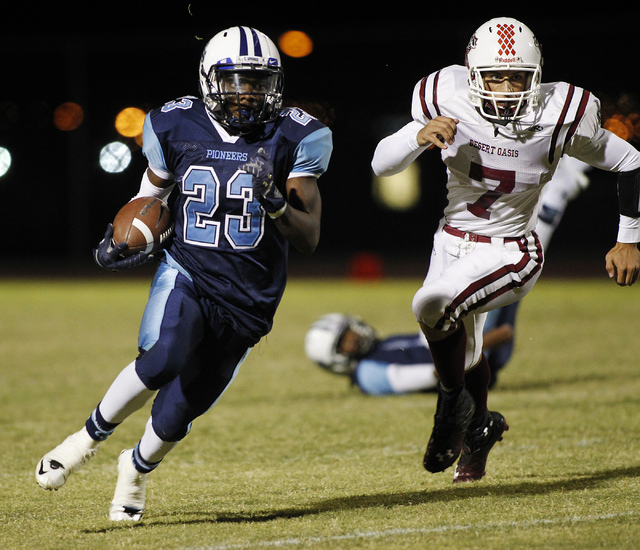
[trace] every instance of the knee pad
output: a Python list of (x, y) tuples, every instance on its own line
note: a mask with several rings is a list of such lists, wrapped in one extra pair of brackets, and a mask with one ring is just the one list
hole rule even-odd
[(158, 437), (167, 443), (177, 443), (186, 437), (189, 433), (191, 429), (192, 423), (191, 421), (185, 423), (179, 418), (166, 418), (153, 419), (153, 429), (158, 435)]
[[(435, 328), (444, 316), (445, 312), (451, 301), (454, 290), (452, 286), (442, 279), (437, 279), (421, 287), (414, 296), (412, 304), (412, 309), (418, 321), (430, 327)], [(455, 323), (455, 319), (450, 322)]]
[(136, 361), (136, 372), (145, 385), (150, 389), (157, 390), (178, 376), (188, 363), (192, 351), (184, 346), (173, 346), (164, 340), (159, 340), (150, 350), (141, 352)]

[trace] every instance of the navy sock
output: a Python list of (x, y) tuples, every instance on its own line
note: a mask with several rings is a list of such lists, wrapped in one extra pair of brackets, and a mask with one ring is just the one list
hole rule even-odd
[(92, 438), (97, 441), (103, 441), (113, 433), (115, 429), (119, 424), (107, 422), (102, 416), (99, 410), (99, 404), (87, 420), (85, 424), (87, 431)]
[(144, 459), (141, 455), (139, 449), (140, 443), (138, 443), (134, 449), (132, 459), (134, 466), (139, 472), (144, 473), (148, 473), (152, 471), (159, 465), (162, 460), (155, 463), (150, 462)]

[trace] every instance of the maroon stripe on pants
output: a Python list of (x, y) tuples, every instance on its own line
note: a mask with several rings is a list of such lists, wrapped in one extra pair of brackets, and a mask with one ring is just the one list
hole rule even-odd
[(473, 311), (513, 289), (526, 285), (542, 268), (543, 260), (542, 249), (536, 233), (532, 233), (536, 246), (536, 258), (532, 257), (528, 250), (527, 239), (523, 239), (519, 244), (520, 248), (523, 253), (521, 260), (517, 263), (503, 266), (486, 276), (475, 281), (456, 297), (445, 310), (444, 314), (434, 328), (441, 330), (445, 323), (451, 320), (457, 310), (468, 301), (485, 288), (493, 284), (511, 273), (520, 273), (533, 262), (534, 266), (529, 273), (519, 280), (510, 280), (502, 286), (481, 299), (474, 301), (467, 306), (467, 312)]

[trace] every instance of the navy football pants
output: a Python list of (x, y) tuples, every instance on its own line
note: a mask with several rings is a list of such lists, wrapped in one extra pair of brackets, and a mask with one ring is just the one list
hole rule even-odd
[(224, 319), (218, 307), (209, 300), (197, 296), (189, 276), (162, 261), (154, 279), (140, 328), (139, 341), (141, 353), (136, 362), (136, 372), (144, 384), (151, 390), (158, 390), (151, 412), (152, 424), (155, 432), (163, 441), (178, 441), (188, 434), (192, 421), (213, 406), (233, 380), (251, 348), (236, 333)]

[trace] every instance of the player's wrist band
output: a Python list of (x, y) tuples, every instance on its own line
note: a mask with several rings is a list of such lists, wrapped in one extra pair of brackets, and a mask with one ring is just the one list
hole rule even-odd
[(276, 211), (272, 213), (268, 212), (269, 217), (272, 219), (276, 219), (283, 215), (287, 207), (288, 203), (286, 202), (285, 202), (283, 207)]

